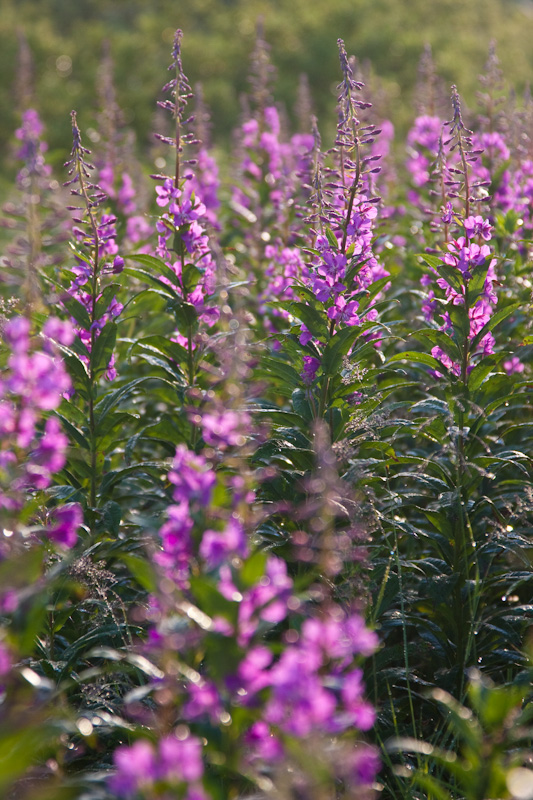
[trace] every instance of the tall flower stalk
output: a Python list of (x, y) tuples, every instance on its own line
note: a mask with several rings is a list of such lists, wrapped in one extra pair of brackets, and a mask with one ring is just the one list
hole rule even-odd
[(91, 182), (91, 172), (94, 168), (87, 160), (90, 151), (83, 146), (75, 112), (72, 112), (73, 143), (70, 160), (66, 164), (70, 178), (65, 185), (70, 187), (71, 194), (82, 204), (71, 207), (76, 225), (73, 230), (75, 240), (72, 247), (75, 264), (71, 269), (72, 279), (66, 295), (62, 295), (62, 304), (75, 320), (78, 339), (77, 356), (84, 367), (84, 381), (77, 389), (88, 405), (88, 432), (90, 469), (88, 501), (90, 508), (95, 511), (97, 504), (97, 489), (100, 475), (97, 424), (95, 410), (98, 398), (98, 384), (103, 371), (110, 381), (116, 376), (113, 353), (116, 335), (116, 327), (114, 320), (121, 312), (122, 306), (115, 297), (117, 285), (102, 286), (103, 275), (121, 273), (125, 261), (118, 255), (115, 239), (114, 217), (98, 213), (98, 208), (106, 198), (99, 186)]

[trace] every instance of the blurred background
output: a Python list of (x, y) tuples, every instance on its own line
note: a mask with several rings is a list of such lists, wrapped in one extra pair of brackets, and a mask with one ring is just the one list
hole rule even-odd
[(138, 155), (151, 153), (157, 99), (165, 79), (175, 27), (183, 28), (183, 66), (193, 87), (201, 81), (218, 146), (227, 147), (232, 129), (239, 121), (243, 94), (249, 90), (248, 74), (258, 18), (262, 17), (265, 37), (271, 48), (271, 59), (276, 69), (275, 100), (285, 107), (288, 120), (295, 126), (298, 89), (303, 74), (307, 76), (312, 107), (324, 136), (335, 128), (335, 87), (339, 79), (337, 37), (345, 39), (347, 52), (356, 56), (381, 116), (391, 117), (400, 139), (416, 111), (417, 69), (425, 44), (431, 45), (434, 61), (448, 93), (451, 83), (457, 84), (466, 107), (475, 107), (480, 75), (488, 58), (489, 43), (494, 40), (505, 79), (518, 95), (527, 92), (533, 71), (533, 2), (529, 0), (299, 0), (61, 0), (0, 0), (0, 191), (3, 195), (14, 174), (12, 138), (24, 107), (36, 107), (44, 122), (49, 149), (47, 161), (58, 164), (65, 162), (71, 143), (70, 110), (76, 108), (82, 133), (97, 143), (98, 115), (106, 101), (102, 65), (105, 51), (111, 58), (117, 102), (122, 111), (123, 123), (133, 129)]

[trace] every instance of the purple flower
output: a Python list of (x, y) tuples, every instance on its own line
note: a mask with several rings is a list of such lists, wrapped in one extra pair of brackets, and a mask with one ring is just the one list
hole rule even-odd
[(45, 489), (50, 485), (53, 473), (57, 472), (62, 469), (66, 461), (66, 450), (68, 446), (68, 438), (62, 433), (59, 421), (54, 416), (46, 421), (44, 434), (40, 440), (38, 447), (31, 455), (31, 459), (26, 469), (27, 478), (31, 486), (37, 489)]
[(241, 692), (240, 696), (243, 698), (243, 702), (247, 703), (254, 700), (255, 695), (270, 684), (270, 675), (268, 669), (273, 661), (273, 654), (266, 646), (257, 646), (249, 649), (239, 665), (236, 682), (236, 686)]
[(173, 496), (176, 502), (197, 503), (204, 507), (209, 505), (212, 490), (215, 483), (216, 477), (210, 466), (201, 455), (196, 455), (183, 444), (177, 446), (172, 470), (168, 474), (169, 481), (175, 485)]
[(56, 317), (50, 317), (45, 323), (43, 327), (43, 334), (62, 345), (69, 346), (73, 343), (75, 336), (75, 332), (72, 324), (68, 321), (61, 320)]
[(183, 708), (183, 714), (185, 718), (190, 720), (195, 719), (204, 715), (208, 715), (212, 721), (216, 722), (220, 714), (222, 709), (218, 692), (214, 684), (205, 681), (200, 684), (190, 683), (187, 688), (188, 694), (188, 699)]
[(287, 569), (285, 561), (270, 555), (266, 567), (266, 572), (260, 583), (248, 590), (244, 595), (239, 608), (239, 641), (243, 644), (248, 642), (257, 628), (260, 619), (276, 624), (284, 619), (287, 614), (288, 602), (291, 595), (293, 586), (291, 578), (287, 574)]
[(250, 756), (251, 760), (258, 758), (267, 764), (278, 761), (282, 758), (284, 753), (282, 744), (278, 738), (272, 733), (271, 729), (267, 723), (263, 721), (256, 721), (247, 732), (244, 739), (245, 743), (249, 746), (251, 751)]
[(248, 551), (246, 537), (244, 529), (240, 521), (231, 516), (223, 532), (206, 530), (203, 535), (199, 551), (202, 558), (206, 561), (209, 568), (215, 567), (219, 565), (231, 555), (237, 555), (243, 558), (247, 557)]
[(365, 745), (357, 747), (350, 756), (346, 765), (348, 769), (349, 780), (353, 781), (357, 785), (369, 785), (374, 782), (376, 775), (380, 768), (381, 764), (378, 750), (370, 746)]
[(12, 665), (11, 657), (7, 648), (0, 642), (0, 677), (3, 677), (7, 675), (11, 669)]
[(333, 715), (336, 705), (336, 699), (332, 692), (324, 688), (305, 651), (294, 648), (287, 648), (282, 654), (278, 662), (270, 671), (272, 692), (267, 704), (264, 717), (266, 721), (279, 726), (285, 732), (300, 737), (306, 736), (316, 729), (327, 725)]
[(132, 213), (137, 209), (134, 201), (135, 195), (135, 191), (131, 177), (126, 173), (124, 172), (122, 176), (122, 185), (118, 192), (117, 198), (123, 212), (127, 215)]
[(342, 295), (335, 298), (334, 305), (329, 308), (327, 312), (328, 318), (338, 323), (342, 323), (349, 326), (360, 325), (360, 319), (356, 312), (359, 304), (356, 300), (349, 301)]
[(468, 238), (471, 239), (475, 236), (481, 236), (485, 241), (489, 241), (491, 238), (491, 234), (492, 228), (489, 222), (479, 215), (475, 216), (471, 216), (465, 219), (463, 224)]
[(119, 274), (123, 271), (125, 262), (123, 258), (122, 257), (117, 255), (114, 259), (113, 262), (112, 270), (113, 274)]
[(510, 360), (503, 362), (503, 366), (508, 375), (515, 373), (522, 373), (525, 369), (524, 365), (517, 356), (513, 356)]
[(311, 386), (316, 378), (316, 375), (321, 363), (319, 359), (311, 356), (303, 356), (303, 362), (304, 366), (300, 376), (303, 382), (307, 386)]
[(156, 755), (153, 747), (148, 741), (140, 740), (129, 746), (123, 745), (116, 749), (113, 755), (113, 760), (117, 770), (116, 774), (111, 778), (110, 783), (111, 790), (117, 793), (119, 797), (129, 798), (134, 796), (136, 792), (144, 786), (149, 786), (157, 777)]
[(71, 548), (77, 543), (77, 532), (83, 521), (83, 513), (80, 505), (76, 503), (72, 503), (59, 507), (52, 512), (52, 526), (46, 528), (46, 533), (49, 538), (66, 548)]
[(8, 344), (10, 345), (12, 352), (17, 354), (26, 353), (29, 347), (29, 339), (30, 323), (27, 318), (18, 316), (13, 318), (6, 323), (4, 327), (4, 335)]
[(374, 725), (376, 716), (375, 710), (372, 705), (363, 699), (364, 685), (362, 679), (362, 670), (357, 669), (343, 675), (341, 694), (343, 705), (343, 709), (342, 720), (344, 728), (352, 725), (362, 731), (367, 731)]
[(196, 782), (203, 776), (202, 745), (197, 737), (178, 738), (173, 735), (162, 738), (159, 744), (159, 764), (158, 775), (164, 779), (175, 782)]
[(251, 422), (249, 415), (243, 412), (237, 412), (229, 410), (212, 413), (206, 413), (202, 415), (201, 422), (202, 433), (205, 442), (213, 446), (223, 448), (231, 446), (242, 446), (245, 442), (245, 436), (242, 434), (248, 429)]

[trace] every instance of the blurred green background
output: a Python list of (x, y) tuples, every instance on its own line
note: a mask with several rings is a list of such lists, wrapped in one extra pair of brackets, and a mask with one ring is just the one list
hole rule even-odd
[[(479, 73), (484, 69), (490, 40), (495, 39), (504, 76), (519, 94), (524, 91), (533, 73), (533, 2), (524, 0), (289, 0), (63, 0), (0, 0), (0, 131), (1, 189), (6, 187), (13, 174), (10, 144), (23, 104), (30, 102), (41, 112), (50, 146), (49, 157), (59, 163), (65, 161), (70, 145), (70, 109), (77, 109), (82, 131), (94, 126), (98, 107), (97, 76), (105, 39), (109, 41), (113, 60), (117, 98), (128, 124), (135, 130), (139, 152), (149, 149), (154, 122), (155, 102), (164, 81), (175, 27), (184, 29), (183, 64), (192, 85), (202, 82), (218, 140), (225, 143), (239, 118), (241, 94), (248, 90), (248, 72), (258, 16), (263, 18), (265, 34), (277, 72), (276, 97), (292, 116), (301, 72), (308, 74), (313, 104), (323, 130), (334, 125), (335, 86), (339, 78), (336, 38), (343, 37), (349, 54), (355, 54), (362, 65), (369, 62), (387, 112), (401, 134), (414, 115), (417, 66), (425, 43), (430, 43), (439, 73), (448, 87), (455, 82), (466, 104), (474, 107)], [(32, 56), (33, 97), (28, 97), (27, 68), (21, 69), (18, 52), (21, 35), (27, 40)]]

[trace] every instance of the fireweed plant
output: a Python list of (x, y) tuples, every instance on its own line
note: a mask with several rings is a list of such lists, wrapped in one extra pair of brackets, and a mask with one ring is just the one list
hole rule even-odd
[(531, 610), (531, 513), (530, 304), (532, 157), (530, 100), (507, 102), (493, 45), (481, 80), (480, 113), (465, 120), (457, 88), (452, 88), (451, 113), (441, 114), (436, 75), (426, 52), (420, 111), (407, 137), (407, 163), (380, 168), (391, 155), (392, 122), (376, 122), (367, 92), (341, 39), (336, 140), (324, 150), (317, 120), (310, 118), (291, 134), (287, 114), (276, 103), (268, 46), (259, 32), (231, 169), (219, 171), (205, 134), (208, 113), (198, 97), (194, 116), (178, 30), (172, 48), (171, 76), (159, 105), (171, 120), (171, 134), (160, 134), (157, 164), (172, 163), (171, 175), (157, 173), (149, 212), (119, 122), (108, 53), (100, 81), (100, 131), (92, 135), (94, 170), (73, 112), (73, 148), (63, 176), (48, 167), (38, 111), (26, 108), (15, 136), (20, 168), (4, 226), (13, 234), (2, 262), (0, 413), (0, 792), (7, 797), (91, 800), (287, 798), (530, 798), (531, 674), (527, 636)]

